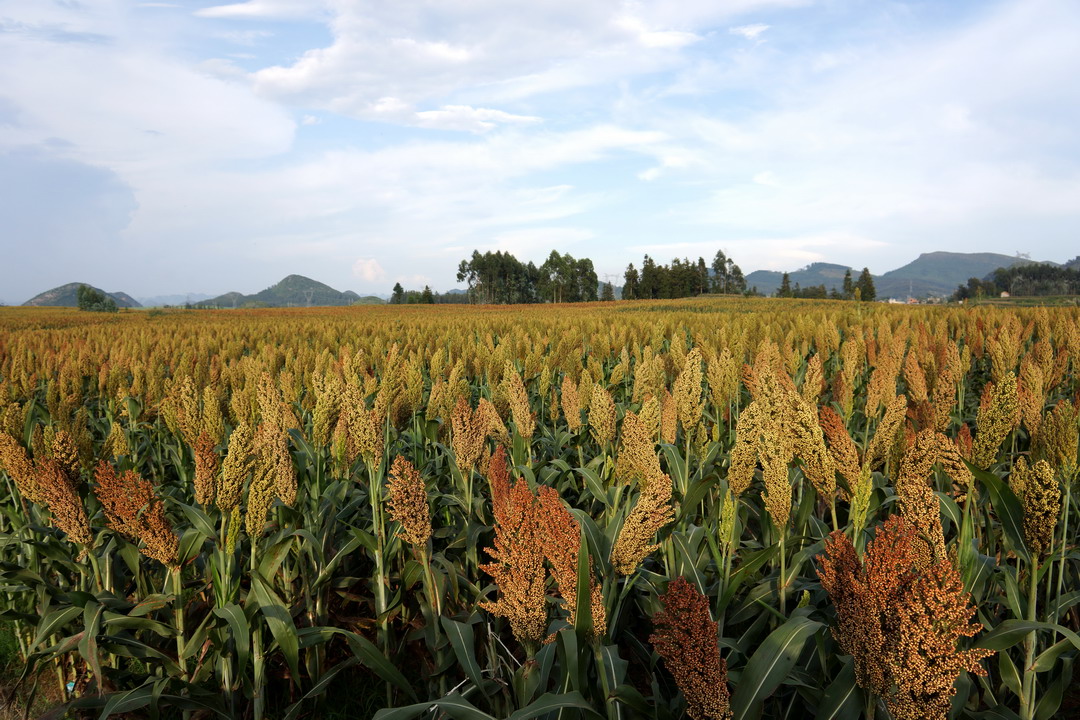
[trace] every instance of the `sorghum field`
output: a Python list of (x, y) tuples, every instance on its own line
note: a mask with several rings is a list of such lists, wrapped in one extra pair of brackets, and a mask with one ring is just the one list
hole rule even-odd
[(1075, 308), (937, 308), (842, 302), (702, 299), (518, 308), (451, 306), (98, 314), (52, 309), (0, 310), (0, 623), (9, 647), (3, 698), (16, 713), (51, 697), (73, 714), (203, 718), (757, 718), (1052, 718), (1078, 713), (1072, 666), (1080, 651), (1077, 477), (1080, 316)]

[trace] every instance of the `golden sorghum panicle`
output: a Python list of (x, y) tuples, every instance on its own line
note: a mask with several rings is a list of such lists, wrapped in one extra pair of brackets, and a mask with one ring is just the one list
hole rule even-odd
[(485, 429), (485, 434), (500, 444), (508, 446), (511, 442), (511, 437), (496, 407), (486, 398), (480, 398), (476, 412), (482, 419), (482, 423)]
[(253, 539), (261, 536), (265, 526), (267, 514), (275, 498), (275, 475), (276, 465), (273, 460), (273, 453), (271, 448), (265, 446), (268, 437), (260, 432), (256, 448), (256, 459), (253, 466), (253, 473), (249, 485), (245, 513), (245, 528), (249, 537)]
[(727, 681), (727, 662), (720, 657), (718, 642), (718, 623), (710, 618), (708, 599), (692, 584), (682, 576), (671, 582), (666, 593), (660, 596), (662, 607), (653, 617), (654, 633), (648, 638), (675, 679), (687, 702), (687, 713), (695, 720), (718, 720), (731, 718), (730, 697)]
[(738, 362), (732, 355), (731, 351), (726, 346), (719, 355), (707, 362), (707, 378), (712, 400), (719, 412), (723, 413), (737, 393), (739, 380), (738, 369)]
[(217, 388), (211, 384), (204, 387), (200, 425), (200, 433), (206, 433), (213, 441), (215, 445), (220, 443), (224, 440), (225, 434), (224, 418), (221, 409), (220, 399)]
[(67, 474), (54, 459), (45, 458), (35, 464), (35, 484), (53, 516), (53, 524), (67, 534), (71, 541), (89, 546), (93, 539), (89, 522), (80, 496)]
[(1076, 406), (1067, 400), (1061, 400), (1051, 411), (1047, 413), (1041, 423), (1039, 432), (1035, 439), (1034, 449), (1037, 456), (1045, 459), (1054, 467), (1059, 468), (1062, 476), (1066, 482), (1071, 482), (1076, 475), (1078, 446), (1080, 442), (1080, 425)]
[(929, 484), (928, 479), (933, 467), (939, 461), (941, 446), (933, 429), (926, 429), (917, 435), (913, 444), (908, 446), (900, 465), (900, 470), (895, 483), (895, 488), (904, 517), (920, 532), (913, 541), (919, 569), (924, 569), (945, 557), (945, 542), (940, 516), (940, 505), (937, 497)]
[(889, 402), (885, 414), (876, 427), (874, 436), (864, 454), (864, 462), (870, 465), (871, 469), (877, 469), (885, 460), (896, 439), (899, 430), (904, 419), (907, 407), (907, 399), (905, 395), (897, 395)]
[(569, 375), (564, 375), (562, 386), (561, 399), (561, 405), (566, 423), (570, 432), (577, 433), (581, 426), (581, 406), (577, 384), (571, 379)]
[(829, 453), (837, 470), (848, 483), (849, 487), (853, 488), (858, 480), (861, 472), (861, 462), (859, 458), (857, 448), (846, 428), (843, 419), (829, 405), (819, 408), (819, 421), (824, 435), (828, 442)]
[(903, 364), (903, 374), (908, 396), (913, 403), (922, 403), (929, 399), (925, 374), (916, 356), (915, 348), (913, 347), (908, 352)]
[(312, 426), (310, 440), (317, 448), (328, 445), (331, 440), (331, 435), (337, 423), (338, 419), (340, 398), (345, 393), (340, 376), (336, 371), (331, 370), (323, 375), (317, 375), (312, 378), (316, 394), (316, 399), (312, 418)]
[(902, 362), (906, 341), (903, 337), (899, 336), (888, 343), (883, 352), (879, 354), (866, 391), (865, 414), (869, 417), (876, 417), (880, 406), (896, 396), (896, 379)]
[(209, 434), (204, 431), (197, 440), (194, 448), (195, 466), (194, 489), (196, 502), (201, 505), (208, 506), (214, 501), (217, 485), (217, 478), (220, 462), (214, 441)]
[(457, 467), (464, 474), (470, 472), (476, 464), (482, 452), (487, 433), (480, 413), (472, 410), (464, 396), (459, 396), (452, 415), (452, 447), (455, 455)]
[(985, 649), (957, 650), (959, 637), (972, 637), (982, 626), (968, 623), (974, 611), (955, 566), (946, 558), (918, 571), (919, 553), (912, 545), (918, 534), (915, 527), (896, 514), (887, 520), (867, 549), (861, 566), (850, 539), (841, 532), (832, 532), (820, 561), (819, 579), (837, 610), (837, 625), (832, 632), (843, 650), (853, 656), (858, 684), (882, 697), (896, 720), (944, 720), (954, 691), (953, 684), (962, 669), (984, 676), (978, 661), (994, 652)]
[(1061, 507), (1061, 491), (1052, 467), (1044, 460), (1040, 460), (1030, 467), (1023, 456), (1017, 460), (1010, 478), (1010, 484), (1022, 502), (1023, 508), (1023, 523), (1026, 543), (1035, 556), (1049, 552)]
[(658, 398), (654, 396), (649, 396), (644, 400), (640, 409), (638, 415), (649, 434), (654, 440), (659, 437), (661, 418), (661, 407)]
[(399, 455), (394, 459), (389, 473), (388, 486), (388, 505), (390, 514), (402, 527), (399, 534), (408, 542), (419, 547), (425, 547), (432, 532), (426, 487), (423, 479), (412, 463)]
[(786, 403), (786, 431), (792, 439), (792, 453), (803, 461), (803, 471), (821, 498), (831, 501), (836, 491), (835, 467), (826, 446), (824, 437), (818, 418), (815, 406), (794, 392), (788, 392)]
[(118, 457), (130, 455), (130, 447), (122, 426), (118, 418), (114, 418), (110, 426), (110, 432), (106, 441), (106, 446), (110, 454), (114, 457)]
[(480, 602), (479, 606), (495, 615), (507, 619), (516, 638), (526, 647), (527, 653), (531, 656), (544, 639), (547, 631), (547, 615), (545, 599), (546, 572), (544, 568), (543, 537), (546, 531), (537, 521), (535, 497), (524, 480), (519, 480), (511, 486), (509, 476), (505, 469), (505, 453), (501, 445), (491, 462), (491, 476), (495, 530), (494, 547), (486, 550), (494, 561), (479, 568), (492, 576), (499, 589), (499, 598), (494, 602)]
[(38, 504), (44, 503), (45, 499), (37, 485), (36, 476), (32, 462), (21, 444), (7, 433), (0, 433), (0, 468), (4, 469), (14, 482), (19, 492), (25, 499)]
[(425, 414), (425, 419), (429, 421), (439, 419), (445, 419), (449, 414), (446, 410), (446, 392), (447, 386), (445, 381), (440, 377), (433, 382), (428, 398)]
[(671, 504), (672, 485), (669, 475), (662, 475), (655, 478), (650, 478), (640, 493), (638, 502), (626, 518), (612, 549), (610, 559), (615, 570), (621, 575), (628, 576), (632, 574), (646, 557), (659, 546), (651, 543), (657, 533), (675, 517)]
[[(563, 504), (557, 491), (549, 486), (541, 486), (538, 490), (537, 520), (540, 527), (544, 555), (551, 567), (551, 571), (564, 602), (564, 607), (568, 613), (568, 622), (572, 625), (576, 624), (578, 568), (578, 557), (580, 550), (581, 533), (580, 526)], [(601, 588), (592, 573), (592, 562), (590, 557), (589, 587), (591, 612), (593, 623), (593, 637), (602, 637), (606, 631), (606, 612)]]
[(663, 393), (660, 416), (660, 437), (662, 442), (669, 444), (674, 444), (676, 440), (677, 424), (678, 417), (677, 412), (676, 403), (671, 393), (665, 389)]
[(621, 441), (619, 451), (619, 459), (624, 461), (626, 469), (630, 472), (630, 477), (622, 478), (627, 481), (634, 479), (644, 481), (662, 474), (658, 457), (655, 451), (655, 440), (639, 417), (631, 411), (627, 411), (623, 419)]
[(102, 505), (109, 527), (120, 534), (142, 542), (141, 553), (173, 569), (178, 566), (178, 539), (169, 520), (165, 516), (164, 505), (157, 496), (153, 483), (143, 478), (132, 469), (119, 476), (111, 465), (102, 460), (95, 472), (96, 487), (95, 493)]
[(508, 360), (504, 369), (504, 377), (505, 389), (509, 402), (514, 424), (519, 435), (524, 438), (531, 438), (535, 430), (535, 418), (530, 408), (528, 395), (522, 379), (512, 364)]
[(1045, 390), (1044, 385), (1044, 378), (1041, 370), (1030, 354), (1022, 361), (1017, 391), (1020, 419), (1033, 437), (1037, 435), (1043, 414)]
[(53, 435), (50, 448), (52, 456), (73, 482), (79, 485), (81, 478), (81, 468), (79, 458), (78, 449), (72, 436), (65, 429), (57, 429)]
[(684, 434), (689, 435), (697, 425), (703, 412), (702, 386), (703, 378), (701, 351), (695, 346), (686, 356), (685, 366), (676, 379), (673, 388), (673, 396), (679, 421), (682, 425)]
[(216, 492), (215, 502), (218, 508), (224, 511), (228, 511), (239, 505), (244, 484), (254, 466), (254, 458), (253, 431), (248, 423), (243, 422), (231, 431), (226, 457), (222, 465), (221, 479)]
[(763, 408), (758, 401), (753, 401), (738, 415), (735, 444), (730, 453), (729, 468), (727, 480), (730, 489), (736, 498), (748, 489), (752, 482), (757, 464), (758, 451), (764, 426)]
[(801, 397), (808, 403), (812, 405), (816, 405), (824, 389), (824, 373), (821, 356), (820, 354), (814, 354), (807, 363), (807, 367), (800, 390)]
[(614, 440), (616, 429), (616, 408), (610, 394), (599, 383), (594, 385), (588, 413), (588, 421), (591, 435), (602, 448)]
[(995, 461), (999, 447), (1010, 432), (1015, 428), (1019, 421), (1019, 409), (1016, 376), (1010, 371), (996, 385), (988, 384), (984, 392), (976, 418), (977, 431), (974, 439), (972, 463), (982, 469), (988, 468)]
[(297, 478), (288, 443), (288, 434), (282, 430), (270, 428), (268, 432), (268, 437), (265, 443), (266, 464), (271, 467), (274, 483), (274, 490), (278, 498), (286, 505), (293, 505), (296, 499), (297, 487)]

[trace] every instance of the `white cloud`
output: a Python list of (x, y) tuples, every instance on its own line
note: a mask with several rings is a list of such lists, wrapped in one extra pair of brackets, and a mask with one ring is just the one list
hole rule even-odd
[(369, 283), (375, 283), (387, 276), (385, 271), (378, 261), (372, 258), (359, 258), (352, 264), (352, 275), (357, 278)]
[(322, 122), (320, 118), (316, 116), (308, 114), (304, 114), (301, 119), (301, 125), (308, 126), (317, 125)]
[(766, 30), (770, 29), (770, 25), (758, 23), (729, 28), (729, 33), (741, 36), (748, 40), (757, 40)]
[(537, 117), (516, 115), (488, 108), (476, 108), (459, 105), (443, 106), (438, 110), (415, 112), (416, 120), (414, 124), (420, 127), (436, 129), (465, 131), (473, 133), (485, 133), (500, 124), (512, 124), (517, 125), (538, 123), (542, 120)]

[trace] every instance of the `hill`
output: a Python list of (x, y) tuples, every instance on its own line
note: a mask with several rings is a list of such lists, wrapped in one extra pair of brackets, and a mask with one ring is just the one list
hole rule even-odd
[(352, 291), (340, 292), (324, 284), (306, 277), (294, 274), (288, 276), (277, 283), (253, 295), (246, 295), (236, 292), (231, 292), (221, 296), (200, 302), (196, 305), (203, 307), (234, 308), (243, 307), (289, 307), (340, 306), (351, 305), (361, 297)]
[(78, 291), (81, 286), (85, 285), (112, 298), (118, 307), (129, 308), (135, 308), (142, 307), (135, 299), (124, 292), (108, 293), (87, 283), (74, 282), (63, 285), (41, 293), (22, 304), (26, 306), (73, 307), (78, 307)]
[(909, 292), (917, 298), (928, 295), (949, 296), (960, 284), (966, 284), (969, 278), (984, 278), (998, 268), (1009, 267), (1018, 263), (1032, 263), (1029, 259), (994, 253), (956, 253), (942, 252), (923, 253), (915, 260), (901, 267), (883, 274), (880, 278), (874, 278), (878, 296), (882, 298), (895, 297), (907, 297)]
[[(850, 269), (853, 282), (858, 280), (860, 271), (843, 265), (821, 262), (816, 262), (798, 270), (789, 273), (789, 280), (792, 287), (797, 284), (802, 288), (825, 285), (827, 291), (833, 289), (842, 290), (845, 272)], [(752, 272), (746, 276), (746, 284), (748, 288), (756, 287), (759, 292), (769, 296), (773, 294), (781, 287), (783, 272), (759, 270)]]

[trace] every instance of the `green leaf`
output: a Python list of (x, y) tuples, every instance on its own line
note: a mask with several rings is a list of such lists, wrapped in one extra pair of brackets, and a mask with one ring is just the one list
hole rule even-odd
[(596, 472), (588, 468), (577, 468), (576, 471), (581, 475), (585, 482), (586, 487), (594, 498), (602, 503), (606, 506), (610, 507), (611, 503), (604, 488), (604, 484), (600, 479)]
[(733, 697), (732, 709), (734, 717), (742, 718), (757, 714), (763, 701), (775, 691), (788, 675), (795, 663), (807, 639), (824, 625), (801, 615), (796, 615), (772, 632), (753, 654), (744, 669)]
[(285, 605), (258, 574), (253, 574), (252, 579), (252, 585), (259, 603), (260, 609), (265, 618), (273, 636), (281, 649), (292, 673), (293, 682), (298, 684), (300, 675), (298, 657), (299, 651), (296, 627)]
[(447, 617), (441, 617), (441, 623), (450, 641), (458, 662), (464, 669), (468, 678), (472, 681), (473, 685), (486, 694), (480, 667), (475, 657), (475, 639), (472, 626), (455, 621)]
[(592, 614), (591, 599), (592, 572), (584, 529), (579, 530), (579, 543), (575, 617), (575, 629), (583, 645), (591, 640), (593, 634), (594, 622)]
[(1022, 681), (1018, 670), (1009, 653), (1005, 652), (997, 652), (998, 664), (998, 668), (1001, 678), (1002, 684), (1011, 691), (1019, 698), (1022, 694)]
[(991, 502), (1001, 524), (1009, 548), (1027, 563), (1031, 563), (1031, 557), (1024, 540), (1023, 525), (1023, 508), (1019, 500), (1009, 487), (995, 475), (979, 468), (965, 461), (972, 473), (989, 491)]
[(82, 613), (82, 608), (69, 606), (62, 609), (52, 611), (46, 614), (38, 626), (36, 637), (28, 650), (32, 651), (37, 648), (51, 636), (77, 617)]
[(587, 714), (597, 717), (601, 717), (585, 699), (581, 694), (575, 691), (563, 694), (546, 693), (532, 703), (510, 715), (506, 720), (529, 720), (561, 708), (573, 708), (585, 711)]
[(1051, 623), (1014, 619), (1010, 619), (1003, 622), (982, 636), (974, 643), (975, 647), (985, 648), (999, 651), (1014, 646), (1031, 632), (1040, 630), (1053, 631), (1062, 635), (1076, 648), (1080, 651), (1080, 636), (1063, 626)]
[(740, 586), (755, 572), (772, 559), (779, 551), (779, 545), (771, 545), (771, 546), (752, 554), (742, 563), (731, 577), (721, 596), (718, 606), (718, 611), (722, 611), (727, 608)]
[(456, 693), (441, 699), (394, 709), (378, 710), (372, 720), (410, 720), (424, 714), (432, 708), (437, 707), (452, 718), (459, 718), (463, 720), (496, 720), (493, 716), (484, 713)]
[(862, 692), (855, 679), (854, 664), (850, 660), (845, 663), (840, 673), (826, 689), (817, 710), (815, 720), (858, 720), (863, 712), (864, 700)]
[(233, 642), (236, 652), (237, 666), (236, 671), (239, 677), (244, 675), (250, 656), (250, 645), (251, 633), (249, 624), (242, 608), (233, 602), (213, 610), (214, 614), (226, 621), (230, 628)]
[(1065, 651), (1073, 647), (1072, 641), (1065, 639), (1058, 642), (1040, 654), (1035, 660), (1033, 664), (1033, 669), (1037, 672), (1046, 672), (1054, 668), (1060, 655)]

